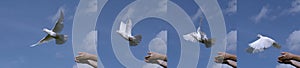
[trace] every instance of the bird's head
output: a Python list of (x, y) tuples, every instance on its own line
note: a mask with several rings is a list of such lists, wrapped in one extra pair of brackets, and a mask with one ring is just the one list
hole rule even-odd
[(259, 38), (263, 36), (260, 34), (258, 34), (257, 37), (259, 37)]
[(50, 30), (46, 28), (43, 28), (44, 33), (45, 32), (49, 32)]

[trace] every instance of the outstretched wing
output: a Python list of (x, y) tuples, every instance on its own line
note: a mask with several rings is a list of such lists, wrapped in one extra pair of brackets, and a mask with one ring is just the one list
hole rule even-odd
[(188, 41), (194, 42), (198, 42), (197, 41), (195, 34), (197, 32), (194, 32), (184, 35), (183, 36), (184, 39)]
[(58, 33), (61, 32), (64, 26), (63, 23), (64, 18), (64, 14), (62, 10), (60, 13), (60, 17), (57, 21), (55, 25), (52, 30), (54, 30), (52, 31)]
[(34, 44), (29, 47), (33, 47), (47, 42), (51, 40), (52, 39), (53, 39), (49, 34), (48, 35), (35, 44)]
[(119, 29), (119, 32), (125, 32), (126, 30), (126, 24), (125, 23), (121, 21)]
[(132, 36), (131, 33), (132, 25), (132, 21), (130, 19), (127, 21), (126, 28), (126, 33), (131, 36)]
[(249, 46), (253, 48), (253, 52), (255, 53), (256, 52), (260, 52), (265, 50), (263, 49), (269, 48), (271, 46), (273, 46), (271, 45), (275, 42), (269, 39), (267, 39), (263, 37), (261, 38), (257, 40), (252, 43), (249, 44)]

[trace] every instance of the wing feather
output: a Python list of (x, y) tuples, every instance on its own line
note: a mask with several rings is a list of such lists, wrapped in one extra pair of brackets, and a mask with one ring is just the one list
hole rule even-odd
[(194, 32), (184, 35), (183, 36), (184, 39), (188, 41), (195, 42), (197, 42), (197, 40), (195, 36), (195, 32)]
[(129, 36), (133, 36), (131, 34), (132, 25), (132, 21), (130, 19), (127, 21), (126, 28), (126, 32)]
[(57, 21), (55, 25), (52, 30), (54, 30), (52, 31), (58, 33), (61, 32), (64, 26), (63, 23), (64, 18), (64, 14), (61, 10), (60, 15), (60, 17)]
[(51, 40), (52, 39), (54, 38), (52, 37), (48, 34), (48, 35), (35, 44), (34, 44), (29, 47), (33, 47), (47, 42)]

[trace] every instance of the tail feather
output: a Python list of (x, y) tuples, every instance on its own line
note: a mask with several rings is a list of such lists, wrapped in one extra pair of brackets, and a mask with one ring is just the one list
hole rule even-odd
[(129, 42), (130, 44), (130, 46), (137, 46), (140, 42), (142, 39), (142, 35), (135, 35), (134, 37), (135, 39), (134, 40)]
[(276, 48), (280, 49), (281, 47), (279, 44), (275, 43), (273, 43), (272, 46), (274, 46)]
[(68, 36), (67, 38), (67, 35), (66, 35), (60, 34), (62, 35), (58, 35), (58, 37), (56, 39), (56, 44), (60, 44), (58, 45), (63, 44), (67, 41)]
[(246, 52), (251, 53), (253, 53), (254, 49), (255, 48), (249, 47), (251, 48), (247, 48)]
[(213, 46), (211, 45), (214, 45), (215, 40), (213, 39), (209, 39), (207, 40), (203, 40), (204, 45), (205, 43), (206, 48), (209, 48)]

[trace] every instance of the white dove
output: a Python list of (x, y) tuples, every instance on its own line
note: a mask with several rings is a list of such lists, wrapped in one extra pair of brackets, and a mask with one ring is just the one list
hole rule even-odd
[(200, 19), (200, 26), (198, 27), (196, 32), (188, 33), (190, 34), (183, 35), (183, 38), (188, 41), (195, 42), (200, 42), (204, 44), (205, 44), (206, 48), (210, 48), (214, 43), (214, 40), (212, 39), (208, 39), (206, 34), (200, 30), (200, 28), (202, 21), (202, 16)]
[(121, 21), (119, 30), (115, 31), (125, 39), (129, 41), (130, 46), (137, 46), (140, 42), (142, 38), (142, 36), (140, 35), (133, 36), (131, 35), (132, 23), (130, 19), (129, 19), (125, 25), (125, 23)]
[(53, 39), (53, 37), (56, 41), (56, 44), (60, 45), (61, 44), (65, 43), (67, 40), (67, 35), (60, 34), (60, 33), (62, 30), (64, 26), (63, 24), (64, 16), (63, 12), (61, 10), (60, 12), (60, 17), (56, 23), (52, 30), (50, 30), (46, 28), (45, 28), (42, 30), (48, 34), (48, 35), (35, 44), (34, 44), (29, 47), (33, 47), (47, 42)]
[(259, 39), (249, 44), (250, 48), (247, 49), (247, 52), (250, 53), (255, 53), (265, 51), (263, 50), (272, 46), (274, 46), (274, 47), (279, 49), (282, 47), (277, 43), (276, 42), (276, 41), (268, 37), (263, 36), (260, 34), (257, 35), (257, 36)]
[(192, 42), (200, 42), (204, 44), (205, 44), (206, 47), (209, 48), (213, 45), (214, 40), (212, 39), (208, 39), (206, 34), (205, 33), (200, 31), (200, 27), (199, 26), (196, 32), (194, 32), (184, 35), (183, 36), (184, 39)]

